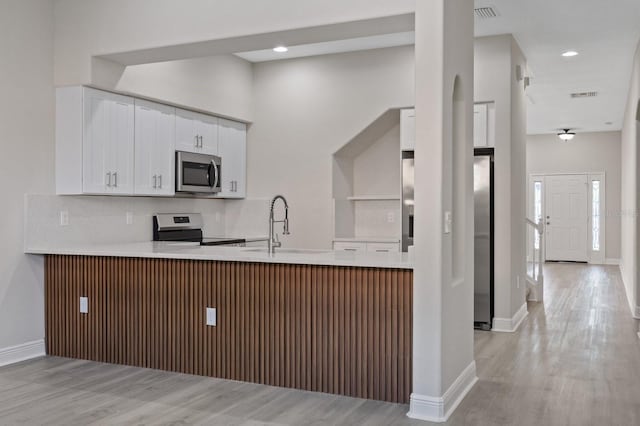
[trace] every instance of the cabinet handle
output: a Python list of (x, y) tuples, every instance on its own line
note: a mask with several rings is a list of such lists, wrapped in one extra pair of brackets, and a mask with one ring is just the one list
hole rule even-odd
[(389, 252), (389, 249), (376, 249), (376, 252)]
[(200, 142), (200, 148), (203, 148), (203, 136), (201, 135), (199, 136)]
[(114, 187), (118, 188), (118, 173), (116, 172), (113, 173), (114, 181)]
[(106, 175), (106, 181), (107, 179), (106, 185), (107, 187), (111, 187), (111, 172), (108, 172)]
[(195, 135), (194, 138), (194, 146), (197, 148), (199, 145), (199, 140), (198, 135)]
[(153, 175), (153, 188), (156, 189), (157, 187), (157, 175)]
[(159, 189), (162, 189), (162, 175), (159, 175)]
[(344, 251), (350, 251), (354, 252), (358, 250), (354, 248), (345, 248)]

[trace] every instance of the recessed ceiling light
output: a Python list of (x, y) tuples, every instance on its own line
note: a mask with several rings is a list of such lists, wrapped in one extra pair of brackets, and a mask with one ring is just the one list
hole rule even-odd
[(288, 48), (284, 46), (278, 46), (274, 48), (273, 47), (273, 51), (279, 53), (284, 53), (288, 51)]
[(571, 51), (567, 51), (562, 54), (563, 57), (573, 57), (578, 55), (579, 53), (575, 51), (569, 50)]

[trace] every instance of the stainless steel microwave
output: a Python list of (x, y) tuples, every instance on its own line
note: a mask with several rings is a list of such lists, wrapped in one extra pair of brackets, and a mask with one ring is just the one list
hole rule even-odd
[(221, 191), (221, 175), (222, 171), (221, 164), (221, 158), (217, 156), (202, 154), (176, 151), (176, 192), (181, 193), (208, 194), (213, 194)]

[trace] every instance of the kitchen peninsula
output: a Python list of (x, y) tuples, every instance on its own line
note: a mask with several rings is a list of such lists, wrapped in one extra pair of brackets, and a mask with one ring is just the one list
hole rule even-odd
[(52, 355), (121, 364), (394, 402), (408, 403), (412, 388), (412, 307), (413, 265), (407, 253), (362, 253), (282, 249), (271, 256), (266, 250), (235, 247), (202, 247), (186, 243), (148, 243), (77, 245), (28, 248), (30, 254), (45, 254), (46, 349)]

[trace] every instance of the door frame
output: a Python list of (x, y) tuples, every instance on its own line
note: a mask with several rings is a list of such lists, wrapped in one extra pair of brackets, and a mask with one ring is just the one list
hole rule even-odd
[[(527, 189), (527, 217), (534, 219), (534, 196), (533, 187), (535, 182), (542, 182), (542, 188), (541, 200), (542, 208), (542, 213), (543, 219), (546, 215), (546, 203), (545, 199), (546, 177), (555, 176), (580, 175), (586, 176), (589, 186), (587, 192), (587, 206), (588, 216), (587, 239), (588, 264), (606, 264), (606, 217), (607, 213), (606, 202), (606, 172), (577, 172), (575, 173), (530, 173), (528, 178)], [(592, 206), (593, 200), (593, 181), (600, 181), (600, 198), (599, 215), (600, 225), (599, 234), (600, 246), (599, 250), (593, 250), (593, 218), (594, 218)], [(546, 253), (546, 241), (541, 247), (543, 255), (543, 260), (547, 262)]]

